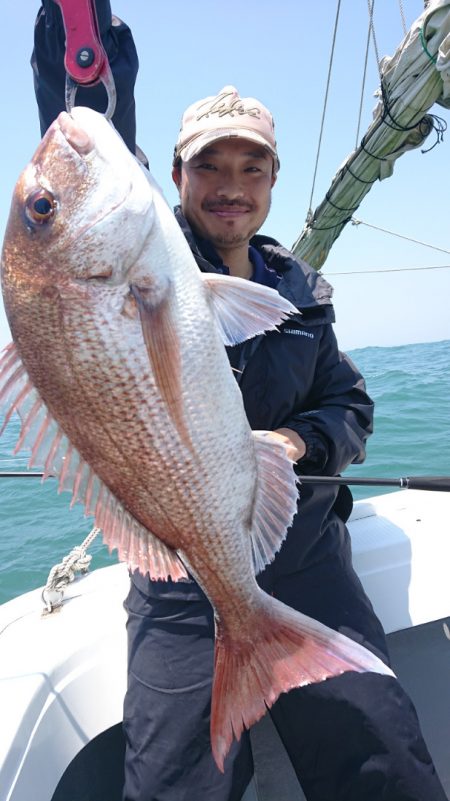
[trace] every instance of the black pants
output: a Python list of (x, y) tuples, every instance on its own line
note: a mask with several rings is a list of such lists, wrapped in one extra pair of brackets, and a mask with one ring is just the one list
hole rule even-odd
[[(124, 800), (129, 801), (239, 801), (252, 776), (253, 766), (248, 731), (234, 744), (225, 764), (225, 775), (217, 770), (210, 751), (209, 722), (214, 630), (212, 610), (204, 594), (193, 584), (154, 583), (135, 576), (127, 599), (129, 651), (129, 684), (125, 701), (124, 722), (127, 744)], [(395, 679), (377, 674), (350, 673), (281, 695), (270, 713), (309, 801), (445, 801), (445, 795), (421, 735), (414, 707)], [(275, 579), (269, 569), (262, 576), (263, 587), (289, 605), (362, 642), (387, 661), (384, 633), (352, 567), (349, 551), (333, 555), (297, 574)]]

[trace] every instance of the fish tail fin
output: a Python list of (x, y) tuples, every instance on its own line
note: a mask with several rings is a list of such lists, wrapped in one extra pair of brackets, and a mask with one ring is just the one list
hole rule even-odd
[(212, 694), (211, 737), (213, 755), (219, 770), (224, 771), (224, 761), (234, 738), (238, 740), (244, 728), (248, 728), (261, 718), (283, 692), (312, 683), (319, 682), (347, 671), (365, 672), (370, 671), (393, 676), (392, 671), (375, 655), (357, 642), (290, 608), (267, 595), (262, 608), (251, 623), (251, 637), (236, 639), (217, 621), (214, 677)]

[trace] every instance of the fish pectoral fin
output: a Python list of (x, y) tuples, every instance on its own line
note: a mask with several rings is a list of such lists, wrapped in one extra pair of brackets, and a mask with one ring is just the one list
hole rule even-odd
[(286, 447), (274, 437), (270, 431), (253, 431), (257, 465), (257, 475), (256, 492), (251, 530), (251, 543), (255, 572), (259, 573), (271, 562), (284, 541), (288, 529), (297, 510), (298, 493), (297, 478), (293, 469), (293, 463), (287, 454)]
[(139, 312), (144, 340), (156, 384), (162, 399), (166, 405), (170, 416), (183, 442), (189, 446), (190, 440), (184, 415), (181, 379), (181, 363), (179, 342), (171, 312), (170, 304), (171, 288), (159, 302), (155, 303), (152, 291), (136, 285), (131, 285), (130, 290), (136, 301)]
[(275, 289), (240, 278), (212, 273), (202, 273), (201, 277), (209, 293), (214, 315), (222, 336), (224, 344), (231, 346), (269, 330), (273, 330), (291, 314), (299, 314), (298, 310), (286, 299), (281, 296)]

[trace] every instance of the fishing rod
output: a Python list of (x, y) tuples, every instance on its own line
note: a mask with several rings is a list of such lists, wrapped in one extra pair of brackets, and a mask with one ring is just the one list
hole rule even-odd
[[(359, 477), (323, 476), (299, 475), (299, 484), (336, 485), (381, 486), (387, 486), (398, 487), (404, 489), (412, 489), (430, 491), (450, 492), (450, 476), (422, 476), (391, 478), (367, 478)], [(0, 470), (0, 477), (18, 478), (19, 477), (43, 477), (45, 473), (34, 471), (30, 472), (26, 471), (4, 471)]]
[(388, 486), (399, 487), (403, 489), (411, 489), (433, 491), (450, 492), (450, 476), (423, 476), (392, 478), (349, 478), (329, 476), (305, 476), (299, 475), (299, 480), (300, 484), (356, 485), (363, 486)]

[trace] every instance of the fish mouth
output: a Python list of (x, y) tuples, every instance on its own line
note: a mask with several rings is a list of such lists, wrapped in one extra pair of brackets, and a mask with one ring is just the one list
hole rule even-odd
[(88, 155), (94, 149), (95, 145), (94, 139), (79, 125), (69, 113), (64, 111), (59, 114), (56, 122), (61, 132), (64, 136), (68, 143), (79, 155), (84, 156)]

